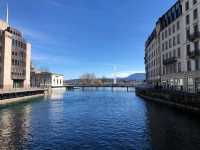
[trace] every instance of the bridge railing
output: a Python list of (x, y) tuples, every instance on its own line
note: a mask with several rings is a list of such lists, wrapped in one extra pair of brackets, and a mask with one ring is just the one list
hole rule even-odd
[(138, 85), (135, 84), (66, 84), (63, 86), (68, 86), (71, 87), (69, 86), (76, 87), (134, 87)]

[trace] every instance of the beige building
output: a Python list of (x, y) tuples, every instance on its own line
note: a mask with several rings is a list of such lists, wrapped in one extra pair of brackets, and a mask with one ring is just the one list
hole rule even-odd
[(161, 71), (160, 50), (159, 45), (160, 42), (159, 35), (156, 35), (160, 33), (158, 32), (159, 28), (156, 27), (153, 31), (150, 36), (146, 42), (145, 47), (145, 54), (146, 74), (146, 78), (149, 83), (152, 84), (156, 85), (160, 83), (161, 76)]
[[(145, 63), (147, 75), (147, 82), (155, 84), (160, 84), (167, 87), (171, 87), (188, 91), (200, 90), (200, 49), (199, 44), (200, 34), (199, 30), (200, 20), (200, 0), (177, 0), (177, 2), (163, 15), (157, 20), (156, 26), (153, 32), (148, 39), (145, 46)], [(160, 77), (156, 72), (156, 66), (160, 66)], [(155, 62), (155, 58), (160, 58), (160, 62)], [(156, 55), (156, 50), (158, 47), (158, 52)], [(161, 80), (158, 83), (158, 77)], [(153, 45), (158, 45), (155, 47), (151, 46)]]
[(64, 84), (64, 77), (63, 75), (49, 72), (44, 72), (32, 71), (31, 74), (31, 86), (34, 87), (62, 87)]
[(27, 42), (23, 37), (21, 32), (9, 26), (9, 24), (1, 20), (0, 21), (0, 88), (6, 89), (17, 88), (28, 88), (30, 85), (30, 73), (31, 53), (31, 44), (27, 43)]

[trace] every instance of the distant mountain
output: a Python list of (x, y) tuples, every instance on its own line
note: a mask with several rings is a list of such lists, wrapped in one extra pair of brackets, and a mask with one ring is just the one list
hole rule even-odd
[(137, 73), (133, 74), (127, 77), (126, 80), (130, 81), (135, 80), (145, 80), (145, 73)]

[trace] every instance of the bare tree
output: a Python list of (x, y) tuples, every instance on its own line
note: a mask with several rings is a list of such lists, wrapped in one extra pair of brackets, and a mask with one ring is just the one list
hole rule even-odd
[(86, 73), (80, 76), (80, 80), (81, 84), (95, 84), (96, 79), (96, 75), (93, 73)]

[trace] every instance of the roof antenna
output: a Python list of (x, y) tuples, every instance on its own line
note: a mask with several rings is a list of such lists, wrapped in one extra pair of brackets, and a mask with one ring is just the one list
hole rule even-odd
[(6, 23), (9, 24), (9, 10), (8, 5), (7, 3), (6, 10)]

